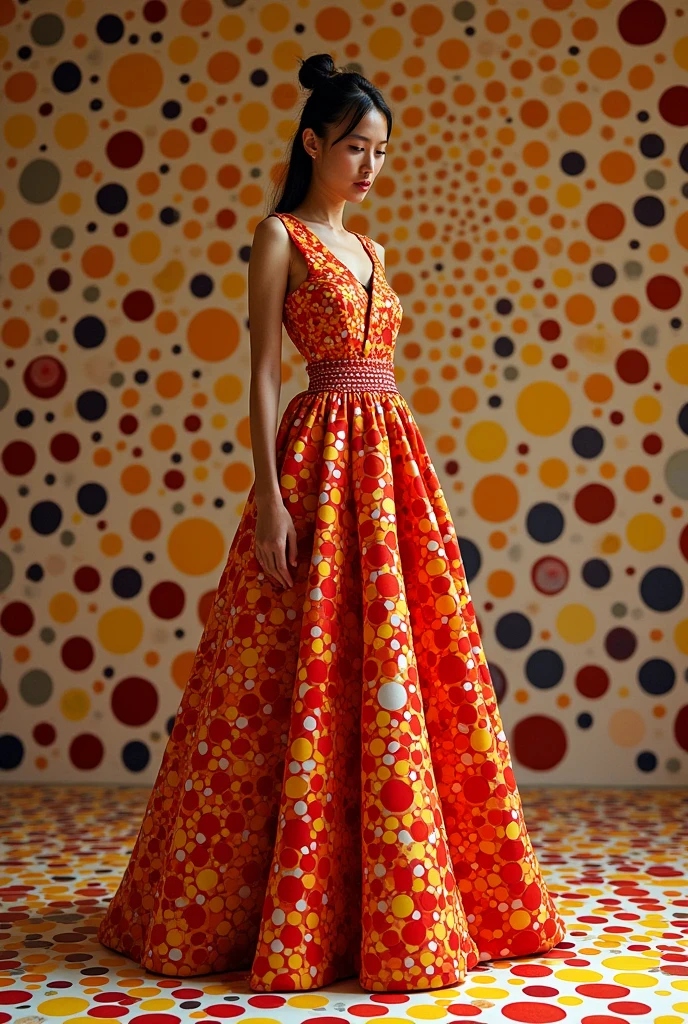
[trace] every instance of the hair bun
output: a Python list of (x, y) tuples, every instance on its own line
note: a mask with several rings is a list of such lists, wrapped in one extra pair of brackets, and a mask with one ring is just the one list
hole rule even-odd
[(329, 53), (323, 53), (310, 56), (303, 62), (299, 71), (299, 82), (307, 89), (312, 90), (329, 78), (333, 77), (338, 73), (332, 57)]

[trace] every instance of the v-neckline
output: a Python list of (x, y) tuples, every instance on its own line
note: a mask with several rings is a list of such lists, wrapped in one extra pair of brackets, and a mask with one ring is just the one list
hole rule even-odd
[(377, 267), (375, 259), (363, 240), (363, 237), (356, 232), (351, 231), (347, 232), (356, 236), (371, 261), (372, 269), (370, 283), (367, 288), (348, 266), (341, 260), (336, 255), (302, 220), (291, 213), (287, 212), (286, 215), (290, 217), (298, 223), (314, 238), (321, 248), (331, 256), (342, 268), (348, 272), (351, 277), (361, 288), (365, 293), (368, 299), (369, 306), (371, 306), (377, 281)]

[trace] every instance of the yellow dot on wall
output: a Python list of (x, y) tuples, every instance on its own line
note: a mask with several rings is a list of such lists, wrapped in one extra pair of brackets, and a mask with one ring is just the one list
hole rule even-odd
[(678, 649), (684, 654), (688, 654), (688, 619), (683, 619), (677, 623), (673, 633), (673, 639)]
[(662, 406), (655, 396), (640, 396), (634, 404), (633, 409), (635, 416), (640, 423), (646, 424), (655, 423), (661, 417), (662, 411)]
[(500, 424), (493, 421), (481, 421), (472, 425), (466, 435), (466, 449), (476, 460), (484, 462), (494, 461), (500, 457), (506, 449), (508, 440), (506, 432)]
[(55, 140), (59, 146), (66, 150), (71, 150), (80, 147), (86, 140), (89, 134), (88, 121), (79, 113), (69, 113), (60, 116), (54, 125), (53, 131)]
[(55, 622), (66, 623), (72, 621), (76, 615), (78, 610), (78, 605), (76, 600), (72, 594), (64, 592), (54, 594), (49, 603), (49, 613)]
[(591, 638), (595, 631), (595, 618), (591, 610), (583, 604), (573, 603), (563, 607), (559, 612), (556, 619), (556, 627), (561, 637), (569, 643), (581, 643)]
[(144, 265), (152, 263), (159, 257), (162, 246), (160, 237), (154, 231), (141, 231), (132, 236), (129, 243), (129, 252), (131, 257), (136, 263)]
[(516, 407), (517, 416), (523, 427), (535, 436), (551, 436), (563, 430), (569, 420), (571, 412), (571, 403), (568, 394), (558, 385), (549, 381), (535, 381), (522, 389), (517, 398)]
[(381, 60), (390, 60), (394, 58), (401, 52), (404, 40), (401, 33), (395, 28), (387, 26), (383, 26), (373, 31), (368, 38), (368, 46), (371, 56)]
[(528, 366), (534, 366), (539, 364), (543, 358), (543, 354), (541, 346), (535, 343), (531, 343), (523, 346), (521, 350), (521, 358), (523, 363)]
[(652, 551), (661, 546), (665, 539), (666, 531), (663, 522), (655, 515), (651, 513), (640, 513), (629, 520), (626, 526), (626, 536), (629, 543), (636, 551)]
[(688, 36), (683, 36), (674, 44), (673, 53), (674, 59), (678, 67), (684, 70), (688, 70)]
[(551, 488), (561, 487), (566, 481), (569, 475), (569, 470), (567, 465), (561, 458), (551, 458), (544, 461), (541, 465), (539, 471), (539, 476), (542, 483)]
[(98, 637), (104, 649), (112, 653), (128, 653), (134, 650), (142, 640), (144, 631), (141, 617), (133, 608), (116, 607), (108, 610), (102, 615), (98, 623)]
[(173, 565), (180, 571), (193, 576), (213, 571), (218, 565), (225, 554), (225, 540), (219, 528), (211, 521), (204, 518), (198, 517), (184, 520), (176, 525), (169, 534), (167, 545), (168, 555)]
[(567, 209), (571, 209), (577, 207), (581, 201), (581, 191), (579, 187), (573, 184), (564, 184), (556, 191), (556, 198), (560, 206)]
[(666, 361), (666, 365), (667, 371), (672, 379), (678, 383), (683, 384), (688, 384), (688, 344), (684, 344), (675, 346), (669, 350)]
[(28, 115), (18, 114), (8, 118), (4, 121), (3, 131), (4, 137), (8, 145), (16, 149), (22, 149), (31, 144), (36, 134), (37, 129), (34, 119)]
[(61, 695), (60, 702), (60, 710), (65, 719), (72, 721), (77, 721), (81, 720), (87, 716), (91, 707), (91, 700), (89, 694), (85, 690), (78, 688), (73, 688), (66, 691)]

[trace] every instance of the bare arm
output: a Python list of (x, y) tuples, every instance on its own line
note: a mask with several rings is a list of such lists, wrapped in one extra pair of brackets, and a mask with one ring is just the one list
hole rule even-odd
[(255, 493), (258, 506), (282, 501), (275, 457), (275, 444), (281, 383), (282, 316), (284, 296), (287, 288), (290, 254), (290, 243), (285, 229), (278, 218), (268, 217), (256, 225), (248, 267), (248, 303), (251, 357), (250, 406), (250, 431), (255, 473)]

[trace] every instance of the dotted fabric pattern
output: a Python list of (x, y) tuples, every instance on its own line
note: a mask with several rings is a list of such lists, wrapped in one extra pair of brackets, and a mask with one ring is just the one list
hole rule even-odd
[(351, 1020), (366, 1024), (383, 1019), (391, 1024), (413, 1021), (470, 1022), (477, 1024), (562, 1022), (568, 1024), (679, 1024), (688, 1017), (688, 901), (686, 897), (688, 806), (684, 791), (524, 787), (524, 807), (558, 910), (567, 923), (567, 936), (556, 948), (538, 956), (478, 964), (457, 987), (405, 993), (370, 993), (362, 991), (355, 975), (326, 990), (278, 994), (251, 992), (248, 970), (185, 980), (155, 975), (97, 944), (94, 933), (131, 849), (148, 794), (144, 789), (86, 786), (5, 785), (0, 791), (3, 860), (0, 866), (0, 938), (3, 942), (0, 975), (0, 1023), (41, 1020), (69, 1024), (108, 1019), (139, 1024), (186, 1024), (190, 1021), (260, 1020), (261, 1024), (305, 1024)]
[[(410, 409), (399, 393), (330, 390), (296, 395), (283, 414), (275, 440), (282, 496), (295, 524), (299, 552), (293, 587), (284, 589), (266, 577), (254, 555), (256, 509), (253, 487), (236, 531), (129, 864), (97, 936), (103, 943), (158, 973), (184, 977), (249, 967), (251, 990), (266, 992), (316, 989), (358, 972), (361, 986), (371, 991), (411, 991), (457, 984), (481, 961), (542, 953), (555, 947), (565, 933), (532, 847), (448, 505)], [(384, 357), (392, 361), (401, 312), (368, 239), (361, 239), (374, 264), (371, 295), (296, 217), (281, 217), (309, 262), (311, 280), (285, 308), (285, 320), (308, 359)]]

